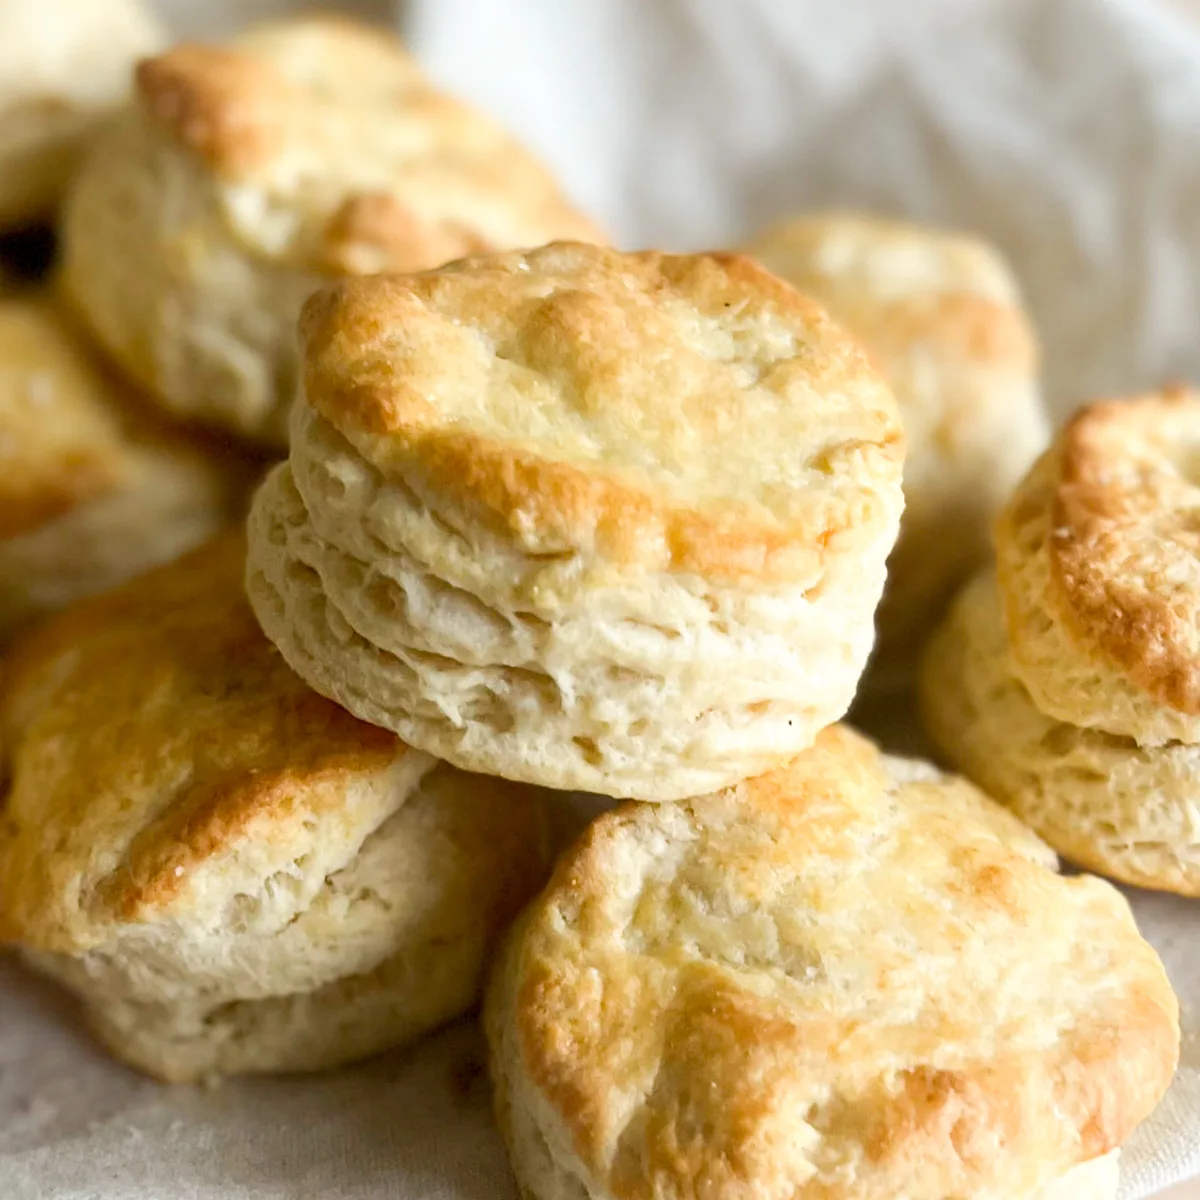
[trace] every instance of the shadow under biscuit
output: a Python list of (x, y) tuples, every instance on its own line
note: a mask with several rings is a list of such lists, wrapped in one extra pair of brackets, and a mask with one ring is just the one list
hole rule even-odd
[(57, 258), (57, 237), (53, 228), (46, 224), (0, 232), (0, 279), (18, 286), (33, 284), (45, 280), (48, 276)]

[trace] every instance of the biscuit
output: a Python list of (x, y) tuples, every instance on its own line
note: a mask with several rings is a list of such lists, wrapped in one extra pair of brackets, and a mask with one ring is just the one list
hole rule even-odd
[(12, 648), (0, 679), (0, 776), (7, 784), (0, 820), (0, 937), (81, 996), (93, 1024), (115, 1052), (151, 1074), (178, 1081), (231, 1072), (306, 1069), (339, 1063), (413, 1038), (465, 1011), (478, 1000), (485, 957), (498, 930), (542, 882), (550, 862), (543, 805), (536, 790), (455, 771), (310, 692), (263, 637), (241, 592), (244, 538), (229, 532), (166, 567), (58, 615)]
[(243, 512), (248, 491), (262, 468), (257, 462), (216, 442), (168, 427), (104, 369), (58, 311), (43, 295), (0, 298), (0, 641), (31, 618), (117, 584), (151, 566), (179, 555)]
[(1200, 502), (1200, 394), (1178, 387), (1128, 400), (1095, 403), (1078, 411), (1015, 492), (996, 525), (996, 553), (1012, 667), (1038, 709), (1057, 720), (1129, 738), (1142, 747), (1200, 742), (1200, 528), (1195, 515)]
[(788, 766), (725, 791), (676, 805), (626, 804), (598, 819), (559, 863), (549, 885), (520, 918), (492, 974), (485, 1014), (499, 1120), (522, 1193), (533, 1200), (642, 1196), (886, 1200), (1033, 1200), (1073, 1194), (1113, 1195), (1114, 1152), (1167, 1090), (1179, 1049), (1178, 1008), (1160, 961), (1138, 932), (1125, 898), (1103, 880), (1056, 875), (1054, 853), (1008, 813), (968, 784), (910, 760), (889, 759), (845, 728), (833, 727)]
[(163, 41), (157, 23), (140, 0), (1, 0), (0, 5), (0, 42), (4, 55), (4, 68), (0, 75), (0, 230), (23, 226), (48, 217), (56, 207), (89, 136), (127, 96), (130, 68), (138, 57), (156, 51)]
[(1049, 440), (1048, 425), (1040, 397), (1037, 344), (1010, 270), (995, 249), (980, 240), (893, 221), (837, 214), (795, 218), (761, 235), (748, 249), (765, 265), (820, 302), (863, 343), (893, 387), (906, 432), (905, 511), (900, 536), (888, 564), (888, 586), (877, 617), (879, 644), (867, 682), (885, 688), (911, 679), (920, 645), (944, 610), (957, 586), (988, 558), (991, 522), (1023, 473)]
[(273, 444), (285, 441), (287, 412), (295, 389), (295, 322), (303, 300), (322, 283), (339, 276), (423, 269), (480, 249), (538, 245), (555, 237), (599, 238), (594, 226), (570, 206), (547, 171), (489, 119), (435, 90), (392, 36), (339, 18), (305, 17), (253, 29), (225, 47), (184, 44), (138, 67), (135, 98), (84, 166), (67, 205), (64, 229), (64, 282), (75, 304), (112, 356), (167, 407)]
[(928, 733), (947, 760), (1008, 807), (1068, 859), (1131, 885), (1200, 896), (1200, 746), (1178, 742), (1144, 748), (1131, 738), (1061, 722), (1041, 712), (1014, 672), (995, 578), (989, 570), (969, 584), (927, 646), (919, 687), (922, 716)]
[(549, 786), (661, 801), (699, 794), (786, 760), (846, 710), (870, 649), (873, 619), (901, 509), (902, 436), (891, 395), (854, 344), (817, 307), (745, 258), (637, 254), (563, 242), (530, 252), (478, 257), (420, 276), (350, 282), (310, 300), (302, 320), (305, 362), (302, 397), (293, 414), (290, 462), (273, 473), (256, 496), (251, 515), (248, 591), (263, 628), (309, 684), (361, 717), (458, 766)]

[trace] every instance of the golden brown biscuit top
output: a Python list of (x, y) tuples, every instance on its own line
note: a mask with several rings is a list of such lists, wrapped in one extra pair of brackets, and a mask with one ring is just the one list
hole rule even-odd
[(403, 746), (393, 735), (358, 721), (304, 686), (261, 633), (242, 592), (243, 539), (231, 533), (117, 590), (72, 607), (11, 647), (0, 667), (0, 938), (52, 950), (75, 952), (101, 942), (116, 921), (146, 922), (190, 911), (201, 902), (223, 922), (234, 919), (238, 894), (259, 889), (274, 876), (282, 888), (315, 846), (340, 840), (362, 840), (364, 824), (383, 819), (374, 788), (413, 785), (434, 761)]
[(948, 1196), (998, 1197), (1031, 1194), (1058, 1175), (1117, 1146), (1155, 1104), (1171, 1078), (1178, 1049), (1177, 1006), (1160, 962), (1137, 932), (1126, 902), (1111, 886), (1090, 877), (1063, 878), (1048, 868), (1054, 857), (1021, 823), (970, 786), (917, 764), (885, 759), (859, 736), (835, 726), (787, 768), (708, 797), (673, 805), (625, 805), (597, 820), (559, 863), (552, 882), (526, 915), (507, 978), (515, 984), (519, 1065), (562, 1122), (587, 1175), (614, 1196), (696, 1196), (942, 1200)]
[(0, 539), (17, 536), (121, 486), (130, 474), (131, 454), (116, 407), (120, 387), (100, 368), (45, 299), (19, 298), (0, 299)]
[(1003, 365), (1017, 372), (1032, 373), (1038, 362), (1035, 336), (1022, 311), (1016, 283), (999, 254), (982, 241), (968, 236), (938, 232), (909, 223), (845, 214), (797, 217), (761, 234), (747, 250), (768, 267), (826, 305), (864, 341), (888, 374), (916, 348), (981, 364)]
[(534, 251), (475, 257), (419, 276), (352, 281), (311, 298), (301, 321), (307, 401), (381, 471), (429, 486), (543, 554), (582, 549), (615, 560), (681, 570), (787, 578), (864, 537), (875, 537), (897, 515), (903, 443), (894, 401), (855, 343), (811, 302), (746, 258), (723, 255), (624, 254), (595, 246), (560, 242)]
[(336, 18), (308, 17), (261, 26), (224, 47), (185, 44), (139, 65), (136, 78), (141, 107), (164, 133), (197, 156), (216, 180), (218, 205), (241, 241), (260, 254), (312, 269), (352, 273), (421, 269), (485, 247), (535, 245), (555, 237), (600, 238), (594, 226), (570, 207), (547, 170), (488, 117), (435, 90), (397, 41), (385, 33)]
[(1092, 404), (1078, 411), (1016, 493), (1002, 517), (998, 537), (1011, 540), (1032, 513), (1045, 514), (1053, 609), (1073, 639), (1096, 653), (1140, 689), (1168, 707), (1190, 715), (1200, 714), (1200, 394), (1181, 387), (1133, 398)]

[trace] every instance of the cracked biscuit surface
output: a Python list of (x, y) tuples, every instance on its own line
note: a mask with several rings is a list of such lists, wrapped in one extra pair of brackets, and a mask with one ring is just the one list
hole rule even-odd
[(1164, 1094), (1180, 1046), (1176, 1001), (1153, 949), (1139, 937), (1126, 900), (1103, 880), (1056, 875), (1053, 853), (1010, 814), (969, 785), (921, 763), (887, 758), (848, 729), (833, 727), (787, 767), (715, 794), (674, 805), (626, 804), (596, 820), (558, 864), (551, 882), (515, 924), (489, 985), (485, 1012), (498, 1114), (521, 1190), (532, 1200), (716, 1196), (766, 1200), (946, 1200), (1042, 1200), (1072, 1195), (1115, 1196), (1117, 1148)]
[(392, 36), (342, 19), (309, 15), (252, 29), (226, 46), (183, 44), (138, 66), (134, 101), (102, 139), (72, 189), (64, 226), (64, 281), (74, 303), (113, 357), (168, 407), (275, 445), (285, 441), (287, 411), (295, 390), (295, 319), (306, 296), (335, 276), (418, 270), (482, 249), (537, 245), (556, 237), (600, 238), (594, 226), (570, 206), (547, 171), (490, 119), (436, 90)]
[(60, 614), (11, 648), (0, 674), (0, 771), (5, 787), (0, 815), (0, 937), (81, 996), (94, 1025), (117, 1054), (163, 1079), (186, 1079), (243, 1071), (292, 1070), (331, 1065), (414, 1038), (469, 1008), (478, 998), (485, 957), (497, 931), (544, 879), (549, 854), (541, 799), (533, 789), (458, 772), (361, 721), (307, 689), (261, 634), (241, 590), (245, 543), (230, 533), (165, 568)]
[(748, 260), (727, 256), (632, 255), (564, 242), (525, 254), (482, 256), (415, 277), (352, 282), (312, 298), (305, 310), (303, 399), (294, 412), (290, 461), (270, 475), (252, 506), (247, 587), (263, 628), (301, 676), (350, 710), (458, 766), (552, 786), (666, 801), (701, 793), (787, 759), (845, 711), (870, 648), (873, 616), (900, 513), (902, 444), (894, 402), (855, 344), (821, 310)]
[(168, 426), (101, 363), (54, 304), (44, 296), (24, 294), (0, 299), (0, 642), (23, 624), (76, 599), (106, 589), (187, 550), (242, 513), (248, 493), (262, 465), (215, 439)]
[(762, 263), (820, 302), (861, 341), (895, 392), (906, 434), (905, 509), (900, 536), (888, 564), (888, 586), (877, 617), (879, 645), (866, 684), (885, 686), (910, 680), (920, 647), (959, 584), (988, 557), (991, 522), (1023, 473), (1050, 438), (1040, 396), (1037, 340), (1022, 306), (1016, 281), (999, 253), (982, 240), (891, 220), (837, 213), (793, 218), (761, 234), (747, 249)]

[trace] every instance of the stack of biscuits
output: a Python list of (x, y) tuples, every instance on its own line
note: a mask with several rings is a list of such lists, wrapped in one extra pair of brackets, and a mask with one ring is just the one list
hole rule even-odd
[(164, 37), (135, 0), (0, 0), (0, 36), (20, 47), (29, 76), (8, 76), (14, 94), (0, 101), (0, 236), (0, 248), (47, 219), (58, 227), (59, 260), (51, 287), (0, 286), (0, 637), (79, 596), (100, 592), (190, 548), (244, 512), (249, 493), (284, 443), (285, 416), (296, 386), (295, 325), (302, 301), (322, 284), (342, 276), (426, 268), (471, 251), (600, 235), (566, 200), (546, 170), (489, 119), (436, 90), (392, 37), (336, 18), (311, 17), (255, 28), (228, 46), (182, 45), (145, 59)]
[[(308, 18), (253, 30), (227, 46), (184, 45), (140, 62), (61, 194), (60, 263), (51, 285), (0, 305), (0, 457), (0, 751), (0, 938), (77, 995), (98, 1035), (122, 1059), (166, 1081), (329, 1067), (411, 1041), (482, 1004), (498, 1118), (522, 1194), (535, 1200), (725, 1197), (1028, 1200), (1115, 1196), (1119, 1147), (1167, 1090), (1180, 1046), (1175, 994), (1120, 892), (1092, 875), (1060, 876), (1055, 850), (1119, 877), (1171, 888), (1191, 879), (1189, 540), (1186, 430), (1200, 430), (1200, 400), (1170, 395), (1080, 416), (1007, 496), (1049, 437), (1038, 394), (1036, 343), (1005, 263), (975, 240), (854, 216), (796, 218), (735, 253), (629, 253), (608, 247), (540, 165), (486, 118), (437, 91), (391, 38), (339, 20)], [(909, 680), (923, 644), (926, 708), (937, 742), (999, 800), (926, 762), (890, 756), (840, 722), (859, 691)], [(955, 587), (987, 560), (989, 523), (1002, 505), (999, 579), (972, 584), (927, 643)], [(1180, 780), (1147, 845), (1134, 811), (1169, 771)], [(1038, 774), (1034, 751), (1059, 754), (1093, 792)], [(603, 811), (564, 846), (578, 792), (603, 799)], [(1103, 797), (1096, 775), (1124, 769)]]
[(1016, 490), (996, 527), (997, 564), (969, 583), (929, 646), (921, 674), (921, 704), (929, 732), (946, 757), (1012, 809), (1062, 854), (1088, 868), (1133, 885), (1200, 897), (1200, 660), (1196, 657), (1200, 593), (1200, 395), (1179, 388), (1081, 408)]

